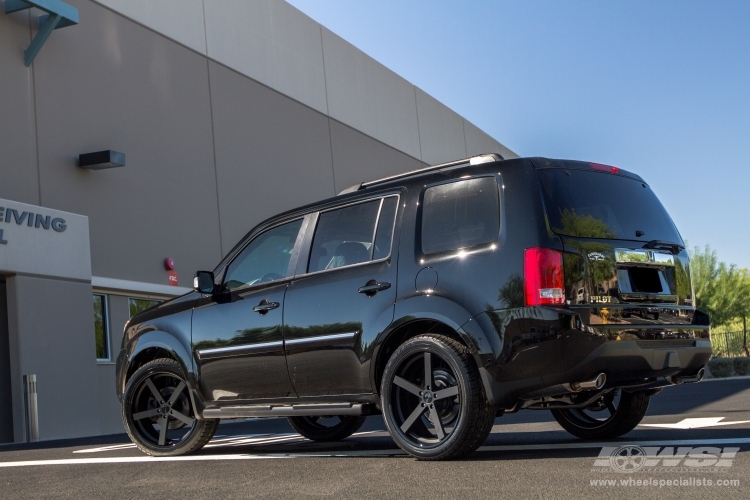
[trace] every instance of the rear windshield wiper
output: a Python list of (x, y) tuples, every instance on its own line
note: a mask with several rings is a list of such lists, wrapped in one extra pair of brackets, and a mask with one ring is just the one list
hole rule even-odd
[(685, 247), (680, 244), (666, 241), (658, 240), (651, 240), (644, 245), (643, 248), (650, 249), (666, 249), (670, 251), (674, 255), (679, 254)]

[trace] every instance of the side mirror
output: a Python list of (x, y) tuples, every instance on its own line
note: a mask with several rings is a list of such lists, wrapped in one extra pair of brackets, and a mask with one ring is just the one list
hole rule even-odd
[(214, 291), (214, 273), (207, 271), (197, 271), (193, 282), (193, 286), (194, 290), (200, 293), (207, 294), (212, 294)]

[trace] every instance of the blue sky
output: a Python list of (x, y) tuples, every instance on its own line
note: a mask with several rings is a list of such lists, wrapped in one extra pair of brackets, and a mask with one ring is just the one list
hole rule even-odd
[(722, 261), (750, 268), (750, 1), (602, 1), (288, 0), (291, 4), (461, 114), (520, 155), (587, 160), (614, 165), (638, 173), (646, 179), (662, 201), (690, 246), (711, 244)]

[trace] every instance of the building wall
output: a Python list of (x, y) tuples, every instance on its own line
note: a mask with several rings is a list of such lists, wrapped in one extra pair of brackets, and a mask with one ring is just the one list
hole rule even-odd
[[(14, 422), (25, 423), (21, 374), (37, 374), (39, 436), (45, 440), (94, 435), (99, 434), (100, 407), (95, 348), (92, 323), (91, 284), (65, 280), (15, 275), (7, 278), (9, 329), (11, 333), (9, 344)], [(15, 425), (15, 441), (24, 441), (25, 425)]]
[(4, 402), (0, 406), (0, 443), (13, 442), (14, 438), (13, 428), (13, 414), (11, 401), (12, 401), (9, 338), (6, 283), (4, 277), (0, 276), (0, 401)]
[[(163, 258), (174, 257), (182, 284), (198, 269), (209, 269), (254, 225), (277, 212), (332, 195), (351, 184), (432, 163), (451, 160), (480, 152), (499, 151), (511, 157), (512, 153), (456, 113), (281, 0), (231, 1), (69, 0), (79, 11), (81, 24), (54, 31), (29, 69), (22, 66), (23, 50), (38, 27), (36, 10), (0, 16), (0, 88), (5, 96), (0, 121), (1, 196), (90, 216), (93, 276), (166, 285)], [(127, 154), (127, 167), (103, 171), (88, 171), (75, 167), (78, 154), (110, 148)]]

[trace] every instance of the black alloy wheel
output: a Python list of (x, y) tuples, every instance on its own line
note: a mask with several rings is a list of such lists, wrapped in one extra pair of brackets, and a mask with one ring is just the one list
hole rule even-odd
[(155, 456), (167, 456), (187, 454), (202, 448), (212, 437), (218, 426), (218, 420), (197, 420), (180, 365), (172, 359), (158, 359), (141, 366), (129, 380), (124, 394), (122, 412), (124, 426), (132, 441), (145, 453)]
[[(616, 388), (605, 393), (586, 408), (574, 409), (560, 409), (552, 410), (552, 414), (559, 424), (568, 432), (583, 439), (601, 439), (618, 437), (634, 429), (646, 414), (651, 397), (643, 392), (625, 392)], [(587, 393), (582, 393), (577, 397), (585, 399)]]
[(466, 346), (449, 337), (433, 334), (427, 334), (412, 338), (397, 349), (387, 363), (382, 380), (381, 398), (385, 422), (394, 441), (408, 453), (420, 459), (433, 460), (460, 458), (473, 452), (486, 440), (494, 423), (496, 409), (488, 405), (476, 366)]
[(341, 440), (347, 438), (358, 430), (364, 423), (367, 417), (361, 416), (306, 416), (302, 417), (288, 417), (289, 424), (301, 435), (311, 440), (324, 442)]

